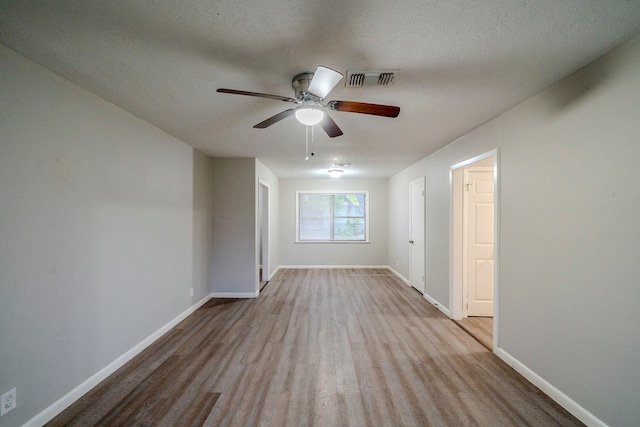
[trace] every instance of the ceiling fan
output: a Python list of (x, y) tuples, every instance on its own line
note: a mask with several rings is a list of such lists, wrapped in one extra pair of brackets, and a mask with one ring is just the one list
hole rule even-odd
[(341, 73), (323, 66), (318, 66), (315, 73), (306, 72), (295, 76), (292, 81), (292, 86), (295, 92), (295, 98), (283, 97), (283, 96), (221, 88), (216, 92), (241, 95), (260, 97), (294, 103), (299, 105), (283, 111), (253, 126), (255, 128), (265, 128), (286, 118), (293, 115), (302, 123), (306, 125), (312, 125), (319, 124), (329, 137), (333, 138), (344, 134), (331, 117), (327, 114), (326, 110), (367, 114), (394, 118), (398, 116), (400, 108), (395, 106), (335, 100), (324, 103), (324, 99), (343, 77)]

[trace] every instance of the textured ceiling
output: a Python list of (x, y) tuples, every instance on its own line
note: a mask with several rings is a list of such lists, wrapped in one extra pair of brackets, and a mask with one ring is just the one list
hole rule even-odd
[[(443, 146), (598, 57), (640, 31), (640, 1), (634, 0), (417, 0), (410, 1), (366, 0), (280, 0), (248, 1), (244, 0), (64, 1), (0, 0), (0, 42), (213, 157), (257, 157), (280, 177), (323, 177), (332, 162), (353, 164), (344, 177), (388, 177)], [(291, 80), (297, 73), (314, 70), (319, 63), (337, 70), (400, 69), (394, 86), (347, 89), (342, 81), (327, 98), (396, 105), (402, 109), (397, 119), (342, 112), (330, 113), (345, 135), (331, 139), (316, 128), (314, 146), (315, 156), (305, 162), (305, 128), (291, 117), (266, 129), (255, 129), (251, 126), (292, 105), (273, 100), (215, 93), (221, 87), (292, 96)]]

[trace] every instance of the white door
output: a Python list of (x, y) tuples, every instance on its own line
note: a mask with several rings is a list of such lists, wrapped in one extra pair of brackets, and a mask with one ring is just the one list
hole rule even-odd
[(424, 178), (410, 182), (410, 236), (409, 240), (410, 250), (410, 280), (411, 286), (417, 289), (423, 294), (426, 292), (425, 281), (425, 208), (424, 192), (425, 184)]
[(465, 216), (465, 228), (463, 236), (466, 241), (464, 245), (465, 249), (463, 279), (466, 283), (467, 297), (467, 316), (493, 316), (494, 264), (494, 180), (493, 167), (471, 167), (465, 170), (464, 178), (465, 192), (465, 202), (464, 206)]

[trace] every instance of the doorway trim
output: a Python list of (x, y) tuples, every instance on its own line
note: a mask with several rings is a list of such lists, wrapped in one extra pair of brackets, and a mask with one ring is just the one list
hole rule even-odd
[(259, 179), (258, 214), (258, 250), (257, 257), (258, 288), (258, 292), (260, 289), (260, 269), (262, 265), (262, 277), (263, 281), (269, 281), (270, 268), (269, 264), (270, 254), (270, 204), (271, 206), (270, 197), (271, 192), (269, 184), (261, 179)]
[[(427, 294), (426, 277), (426, 177), (423, 176), (409, 183), (409, 199), (410, 203), (409, 222), (409, 242), (410, 246), (409, 253), (409, 281), (411, 286), (420, 292), (423, 296)], [(422, 256), (421, 257), (420, 288), (416, 287), (417, 284), (413, 282), (414, 276), (414, 252), (416, 248), (414, 241), (414, 229), (419, 224), (414, 224), (413, 217), (414, 204), (413, 193), (413, 185), (420, 185), (422, 196), (420, 203), (422, 216), (419, 220), (421, 221), (421, 248), (417, 248)]]
[(499, 275), (500, 257), (499, 222), (500, 212), (499, 159), (499, 150), (497, 148), (453, 165), (449, 169), (450, 193), (450, 271), (449, 296), (451, 317), (455, 320), (462, 319), (466, 312), (463, 307), (463, 280), (462, 276), (463, 264), (463, 220), (461, 216), (463, 200), (463, 175), (465, 167), (485, 159), (493, 157), (494, 184), (495, 188), (494, 196), (494, 299), (493, 334), (493, 351), (499, 347), (499, 287), (500, 279)]

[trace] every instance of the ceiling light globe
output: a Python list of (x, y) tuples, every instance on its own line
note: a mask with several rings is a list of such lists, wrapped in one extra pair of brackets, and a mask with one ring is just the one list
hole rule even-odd
[(332, 169), (327, 172), (329, 173), (331, 177), (336, 178), (342, 177), (341, 176), (344, 170), (336, 169)]
[(324, 112), (317, 108), (301, 108), (295, 111), (295, 115), (296, 119), (302, 124), (310, 126), (318, 124), (324, 117)]

